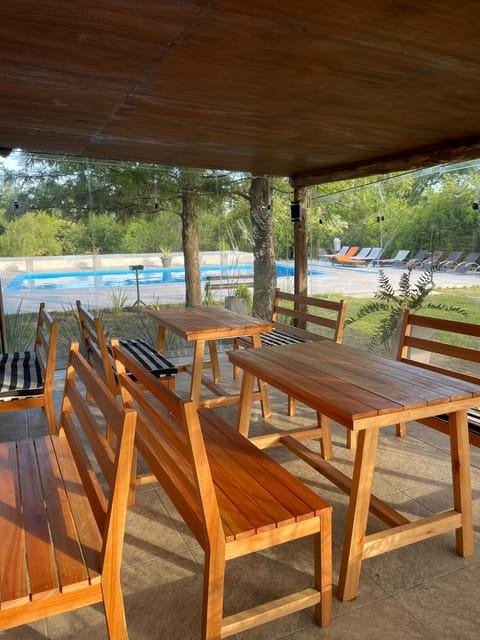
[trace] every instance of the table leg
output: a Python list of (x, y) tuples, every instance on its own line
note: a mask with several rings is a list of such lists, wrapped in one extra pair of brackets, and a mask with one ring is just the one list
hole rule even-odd
[(163, 354), (164, 353), (165, 341), (165, 327), (159, 324), (157, 335), (157, 337), (156, 348), (158, 352)]
[(340, 600), (350, 600), (356, 597), (357, 593), (362, 562), (363, 548), (369, 510), (379, 432), (378, 427), (359, 431), (353, 474), (342, 556), (337, 594)]
[[(268, 391), (268, 385), (262, 380), (258, 379), (258, 386), (261, 396), (261, 401), (262, 417), (267, 418), (271, 417), (271, 409)], [(252, 343), (254, 348), (261, 348), (261, 336), (258, 334), (252, 336)]]
[(219, 365), (216, 341), (212, 340), (208, 340), (208, 344), (210, 356), (210, 360), (212, 372), (212, 376), (215, 383), (221, 382), (220, 366)]
[(205, 340), (196, 340), (195, 343), (191, 375), (191, 380), (190, 399), (197, 403), (199, 403), (202, 380), (203, 367), (205, 347)]
[(248, 438), (252, 404), (253, 400), (253, 391), (255, 379), (253, 375), (243, 370), (242, 376), (240, 396), (240, 402), (237, 420), (237, 431), (242, 435)]
[(456, 549), (458, 554), (463, 557), (472, 556), (474, 548), (473, 531), (470, 458), (467, 411), (459, 411), (449, 415), (452, 474), (454, 509), (462, 514), (462, 527), (456, 530)]

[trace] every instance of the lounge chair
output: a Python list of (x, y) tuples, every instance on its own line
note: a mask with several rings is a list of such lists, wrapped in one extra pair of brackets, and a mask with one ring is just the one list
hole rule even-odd
[(476, 262), (480, 256), (480, 252), (471, 252), (460, 262), (452, 269), (448, 269), (454, 271), (457, 273), (462, 273), (473, 272), (477, 270), (480, 265)]
[(406, 263), (410, 250), (399, 250), (396, 255), (392, 258), (379, 260), (379, 266), (402, 266)]
[(365, 261), (368, 265), (373, 264), (379, 260), (381, 255), (383, 251), (383, 247), (376, 247), (371, 249), (370, 253), (364, 258)]
[(455, 268), (457, 266), (464, 251), (453, 251), (443, 260), (438, 263), (437, 268), (439, 270), (447, 270), (451, 268)]
[(349, 248), (347, 252), (343, 255), (334, 255), (331, 259), (332, 264), (342, 264), (347, 262), (351, 262), (351, 259), (358, 254), (359, 250), (359, 246), (354, 246)]
[(410, 269), (412, 269), (421, 266), (427, 258), (428, 256), (428, 251), (426, 250), (419, 250), (415, 257), (408, 261), (406, 266)]
[(337, 256), (345, 255), (349, 249), (350, 248), (348, 245), (344, 245), (339, 251), (339, 252), (332, 254), (322, 254), (318, 255), (318, 259), (330, 259)]
[(421, 268), (430, 269), (437, 268), (441, 258), (445, 252), (443, 251), (434, 251), (432, 255), (428, 257), (422, 262), (420, 266)]

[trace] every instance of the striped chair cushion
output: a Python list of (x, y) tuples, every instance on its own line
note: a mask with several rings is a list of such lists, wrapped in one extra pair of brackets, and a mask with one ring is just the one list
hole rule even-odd
[(15, 353), (0, 354), (0, 401), (5, 401), (10, 399), (40, 395), (43, 393), (43, 377), (41, 368), (36, 356), (35, 352), (15, 352)]
[(173, 375), (177, 374), (177, 368), (170, 362), (146, 342), (141, 339), (135, 339), (131, 340), (120, 340), (120, 344), (148, 370), (157, 377), (164, 375)]
[(295, 343), (302, 343), (307, 341), (302, 337), (280, 331), (276, 329), (273, 329), (272, 332), (261, 333), (261, 341), (263, 346), (280, 346)]

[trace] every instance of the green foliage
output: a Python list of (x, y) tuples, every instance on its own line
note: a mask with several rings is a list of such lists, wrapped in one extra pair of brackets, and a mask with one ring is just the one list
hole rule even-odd
[(433, 272), (429, 270), (422, 273), (418, 278), (416, 283), (411, 282), (412, 271), (409, 270), (401, 274), (398, 293), (394, 288), (390, 280), (383, 270), (379, 271), (379, 289), (374, 293), (374, 298), (361, 306), (357, 311), (355, 316), (348, 317), (345, 322), (345, 327), (359, 321), (372, 314), (379, 314), (378, 324), (368, 343), (368, 349), (373, 350), (381, 345), (387, 350), (391, 348), (392, 339), (398, 327), (402, 312), (407, 309), (415, 311), (423, 307), (457, 313), (466, 316), (466, 311), (457, 305), (453, 305), (440, 303), (426, 302), (426, 298), (430, 295), (434, 287), (433, 282)]
[(109, 297), (110, 303), (111, 312), (114, 314), (118, 314), (125, 308), (128, 298), (127, 292), (121, 288), (117, 289), (112, 289)]
[(33, 349), (37, 318), (37, 314), (32, 313), (26, 314), (21, 312), (22, 303), (20, 302), (17, 307), (16, 312), (5, 316), (6, 337), (8, 352), (16, 352), (29, 351)]
[(61, 255), (70, 253), (72, 248), (70, 238), (76, 226), (72, 223), (45, 212), (29, 212), (21, 217), (6, 224), (4, 233), (0, 237), (0, 256), (22, 256)]

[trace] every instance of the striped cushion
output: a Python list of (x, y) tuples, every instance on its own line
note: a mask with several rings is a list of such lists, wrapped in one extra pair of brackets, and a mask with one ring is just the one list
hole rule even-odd
[(131, 340), (120, 340), (120, 345), (123, 347), (145, 367), (149, 371), (153, 374), (158, 377), (162, 375), (175, 375), (177, 372), (177, 368), (157, 351), (142, 339), (135, 339)]
[(35, 352), (16, 352), (14, 353), (0, 354), (0, 402), (14, 398), (34, 396), (43, 394), (43, 378), (41, 368), (36, 356)]
[[(468, 428), (470, 432), (480, 435), (480, 408), (474, 408), (467, 411), (468, 424)], [(435, 416), (442, 421), (448, 422), (448, 415), (446, 414)]]
[(278, 346), (295, 343), (302, 343), (307, 341), (302, 337), (280, 331), (276, 329), (273, 329), (272, 332), (266, 332), (261, 334), (261, 341), (263, 346)]

